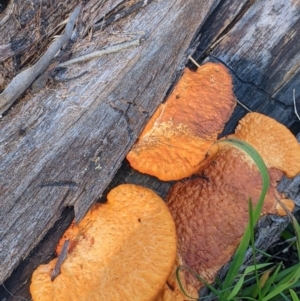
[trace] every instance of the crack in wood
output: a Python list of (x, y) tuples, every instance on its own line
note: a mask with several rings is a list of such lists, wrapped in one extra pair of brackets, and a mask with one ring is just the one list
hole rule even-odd
[(100, 145), (96, 150), (94, 153), (94, 157), (100, 157), (104, 149), (108, 144), (108, 140), (107, 137), (103, 137), (105, 138), (100, 140)]
[(116, 101), (113, 103), (112, 101), (108, 102), (109, 106), (114, 110), (118, 112), (124, 119), (126, 123), (127, 127), (127, 131), (130, 141), (135, 141), (136, 139), (136, 133), (133, 131), (131, 126), (129, 125), (133, 123), (132, 122), (131, 118), (128, 115), (130, 108), (131, 107), (135, 107), (139, 112), (148, 116), (149, 116), (149, 112), (142, 107), (138, 105), (133, 101), (122, 100), (118, 100), (120, 103), (125, 105), (127, 109), (123, 109), (119, 107), (116, 103)]
[[(213, 46), (216, 46), (221, 39), (231, 30), (248, 11), (252, 5), (257, 1), (255, 0), (248, 0), (243, 6), (239, 12), (233, 19), (222, 31), (217, 37), (215, 43), (213, 43)], [(225, 2), (227, 1), (222, 1)]]
[(212, 59), (221, 63), (229, 69), (236, 79), (245, 84), (247, 84), (253, 87), (257, 90), (267, 95), (270, 101), (274, 102), (287, 109), (294, 106), (292, 105), (294, 104), (288, 105), (277, 99), (271, 96), (269, 92), (261, 88), (254, 83), (249, 81), (243, 80), (236, 72), (236, 71), (227, 64), (224, 61), (217, 57), (212, 55), (208, 56), (212, 58)]
[(134, 133), (130, 125), (131, 121), (130, 117), (128, 115), (128, 111), (130, 104), (125, 110), (125, 111), (110, 102), (108, 103), (112, 109), (116, 111), (124, 118), (126, 125), (127, 132), (129, 137), (130, 141), (134, 141), (135, 137)]
[[(199, 32), (200, 37), (199, 38), (199, 43), (201, 48), (201, 40), (207, 41), (207, 39), (211, 42), (203, 44), (208, 44), (200, 51), (196, 50), (194, 54), (195, 58), (198, 62), (203, 60), (210, 55), (210, 54), (214, 49), (223, 39), (226, 35), (238, 22), (247, 12), (250, 8), (257, 0), (249, 0), (242, 6), (238, 12), (230, 22), (215, 36), (209, 37), (211, 25), (219, 22), (220, 16), (220, 11), (226, 10), (226, 5), (227, 7), (229, 1), (223, 0), (219, 2), (219, 3), (201, 28)], [(229, 3), (229, 6), (234, 5)]]
[(94, 31), (101, 30), (115, 22), (116, 22), (136, 12), (147, 5), (153, 1), (154, 0), (143, 0), (133, 4), (132, 5), (132, 1), (129, 1), (129, 5), (127, 0), (121, 3), (117, 6), (108, 14), (107, 19), (106, 16), (105, 16), (98, 21), (98, 22), (94, 24), (93, 29)]
[(62, 187), (67, 186), (71, 188), (80, 186), (75, 182), (73, 181), (65, 181), (61, 180), (63, 181), (51, 181), (43, 183), (39, 186), (42, 188), (47, 187)]

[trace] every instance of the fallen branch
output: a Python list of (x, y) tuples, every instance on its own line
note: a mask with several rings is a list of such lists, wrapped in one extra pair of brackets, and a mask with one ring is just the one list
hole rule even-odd
[(57, 66), (57, 68), (64, 67), (66, 67), (72, 64), (77, 63), (78, 63), (96, 58), (104, 55), (121, 51), (121, 50), (140, 45), (141, 43), (141, 39), (135, 39), (133, 40), (113, 45), (91, 53), (78, 57), (62, 63)]
[(67, 257), (69, 244), (70, 244), (70, 240), (65, 240), (61, 251), (60, 255), (59, 255), (54, 268), (51, 275), (51, 281), (53, 281), (61, 272), (61, 266), (63, 262), (64, 262)]
[(14, 0), (12, 0), (8, 5), (8, 6), (5, 10), (5, 11), (0, 14), (4, 15), (0, 21), (0, 26), (4, 25), (11, 16), (14, 10), (15, 6)]
[(13, 78), (13, 79), (5, 89), (0, 95), (0, 117), (14, 102), (32, 83), (40, 74), (46, 70), (49, 64), (59, 50), (70, 38), (72, 34), (75, 22), (81, 10), (81, 6), (79, 4), (70, 16), (63, 35), (56, 39), (49, 47), (42, 57), (37, 61), (35, 65), (23, 71)]

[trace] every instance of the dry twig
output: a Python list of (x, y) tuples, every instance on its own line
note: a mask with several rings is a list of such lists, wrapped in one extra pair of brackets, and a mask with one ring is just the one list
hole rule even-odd
[(4, 15), (0, 21), (0, 26), (4, 25), (11, 16), (12, 16), (15, 6), (14, 0), (12, 0), (8, 5), (8, 6), (2, 14)]
[(51, 280), (53, 281), (61, 272), (61, 266), (63, 262), (64, 262), (66, 258), (68, 253), (68, 249), (70, 241), (69, 240), (65, 240), (61, 251), (60, 255), (59, 255), (54, 268), (51, 275)]
[(189, 59), (190, 60), (195, 64), (198, 69), (200, 66), (195, 59), (191, 56), (188, 57)]
[(35, 65), (23, 71), (13, 78), (13, 79), (5, 89), (0, 95), (0, 115), (4, 113), (14, 102), (32, 83), (40, 74), (46, 70), (49, 64), (55, 55), (59, 50), (70, 38), (72, 34), (75, 22), (81, 10), (81, 6), (77, 6), (69, 18), (64, 34), (55, 40), (49, 47), (42, 57), (37, 61)]
[(78, 57), (62, 63), (57, 66), (57, 68), (64, 67), (66, 67), (72, 64), (77, 63), (78, 63), (102, 56), (108, 54), (118, 52), (121, 50), (140, 45), (141, 41), (141, 39), (135, 39), (133, 40), (113, 45), (91, 53)]

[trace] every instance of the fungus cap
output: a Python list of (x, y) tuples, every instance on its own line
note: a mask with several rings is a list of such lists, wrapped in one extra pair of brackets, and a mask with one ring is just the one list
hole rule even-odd
[(104, 204), (96, 204), (86, 215), (78, 225), (73, 225), (64, 235), (63, 240), (69, 239), (71, 247), (66, 259), (61, 266), (61, 273), (51, 282), (51, 274), (57, 259), (52, 260), (49, 264), (41, 265), (33, 274), (30, 289), (33, 301), (57, 301), (114, 300), (154, 300), (161, 290), (167, 279), (174, 263), (176, 254), (176, 232), (174, 222), (164, 201), (151, 190), (135, 185), (125, 184), (117, 187), (110, 191), (107, 197), (108, 201)]
[(235, 106), (235, 99), (232, 89), (232, 81), (231, 76), (227, 70), (222, 64), (216, 63), (207, 63), (198, 68), (196, 72), (186, 69), (182, 77), (165, 103), (160, 106), (149, 121), (140, 136), (137, 142), (127, 156), (128, 161), (133, 168), (141, 172), (155, 176), (162, 180), (177, 180), (191, 175), (196, 172), (204, 159), (208, 150), (217, 139), (218, 134), (222, 131), (225, 124), (229, 118)]
[(274, 119), (259, 113), (253, 112), (248, 114), (240, 120), (233, 136), (247, 142), (257, 150), (265, 162), (268, 167), (273, 167), (280, 170), (288, 177), (293, 177), (300, 173), (300, 146), (294, 135), (283, 125), (278, 122)]
[[(250, 156), (241, 149), (226, 143), (222, 143), (218, 152), (199, 174), (190, 179), (177, 182), (171, 189), (167, 197), (167, 204), (175, 221), (178, 240), (178, 256), (182, 258), (183, 264), (195, 271), (209, 283), (213, 282), (220, 268), (229, 261), (239, 244), (248, 222), (248, 201), (250, 196), (255, 207), (261, 193), (262, 183), (260, 172)], [(282, 171), (271, 168), (269, 172), (270, 178), (270, 187), (266, 196), (262, 214), (285, 214), (281, 209), (279, 213), (277, 199), (279, 199), (292, 210), (294, 205), (290, 200), (286, 200), (284, 195), (279, 194), (276, 189), (277, 183), (282, 177)], [(203, 285), (190, 274), (186, 272), (181, 272), (186, 282), (186, 290), (189, 294), (193, 294), (193, 288), (198, 290)]]

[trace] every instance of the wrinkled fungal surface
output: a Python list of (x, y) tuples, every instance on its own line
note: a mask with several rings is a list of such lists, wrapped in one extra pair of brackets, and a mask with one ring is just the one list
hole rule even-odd
[(152, 117), (141, 134), (137, 142), (127, 156), (127, 158), (133, 168), (141, 172), (155, 176), (162, 180), (177, 180), (191, 175), (197, 171), (205, 157), (208, 150), (217, 139), (218, 134), (222, 131), (226, 122), (231, 115), (235, 106), (235, 98), (232, 89), (232, 81), (231, 76), (228, 71), (222, 64), (216, 63), (206, 63), (195, 72), (186, 68), (182, 77), (165, 103), (161, 105)]
[(97, 204), (92, 208), (78, 225), (73, 224), (66, 232), (58, 248), (58, 252), (62, 251), (61, 246), (66, 239), (70, 240), (70, 246), (66, 260), (61, 264), (61, 273), (51, 282), (51, 274), (57, 259), (52, 260), (49, 264), (41, 265), (33, 274), (30, 289), (33, 301), (55, 301), (122, 300), (154, 300), (163, 287), (170, 273), (175, 260), (176, 252), (176, 232), (174, 222), (164, 201), (152, 191), (144, 187), (128, 184), (118, 186), (109, 192), (106, 204)]
[[(205, 167), (200, 173), (189, 179), (178, 182), (171, 189), (167, 197), (167, 204), (175, 221), (178, 239), (178, 257), (182, 259), (183, 265), (193, 269), (208, 282), (213, 282), (220, 268), (229, 261), (238, 246), (248, 221), (248, 201), (250, 197), (254, 205), (257, 203), (262, 189), (262, 181), (260, 173), (253, 161), (244, 151), (231, 145), (222, 143), (217, 154)], [(276, 189), (277, 184), (282, 176), (282, 172), (271, 168), (269, 172), (271, 184), (267, 194), (262, 212), (264, 214), (276, 214), (278, 206), (276, 199), (280, 199), (292, 209), (294, 204), (289, 200), (285, 200), (283, 195), (279, 194)], [(187, 284), (187, 291), (192, 292), (203, 285), (190, 274), (184, 271), (183, 275)]]

